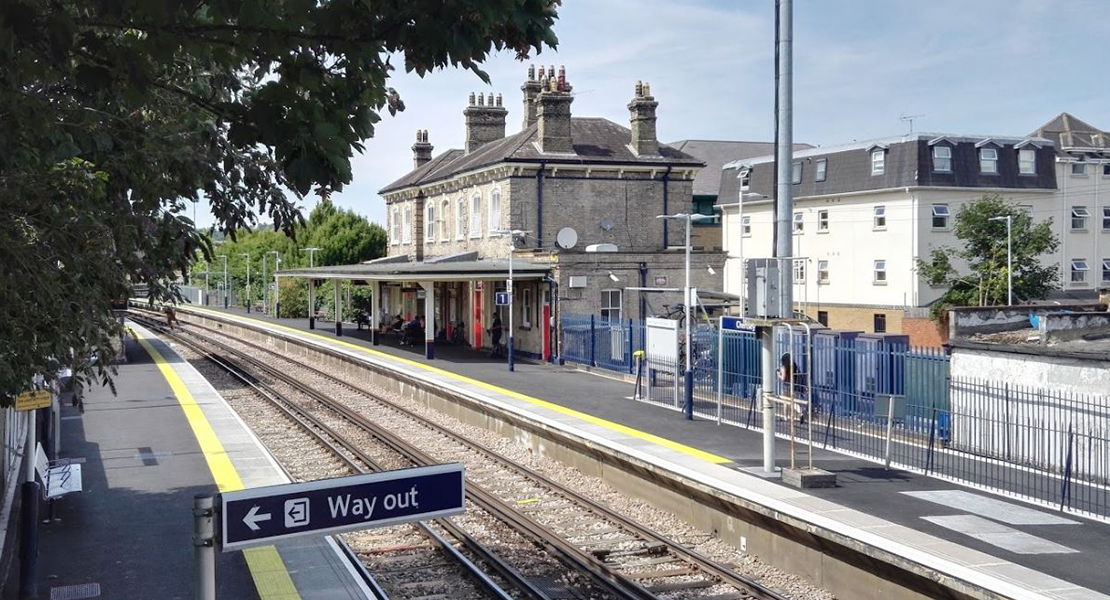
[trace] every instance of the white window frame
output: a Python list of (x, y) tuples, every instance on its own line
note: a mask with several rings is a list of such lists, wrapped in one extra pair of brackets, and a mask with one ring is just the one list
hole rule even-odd
[(885, 205), (880, 205), (873, 208), (873, 229), (877, 231), (887, 230), (887, 218)]
[[(502, 209), (501, 202), (502, 196), (500, 187), (496, 187), (492, 190), (489, 205), (488, 228), (491, 235), (500, 235), (496, 233), (501, 230)], [(496, 212), (494, 209), (496, 204)]]
[[(600, 309), (599, 313), (604, 321), (614, 322), (620, 322), (623, 315), (623, 290), (619, 289), (608, 288), (600, 290)], [(614, 297), (617, 300), (615, 306), (612, 301)], [(616, 318), (612, 317), (615, 310)]]
[(886, 151), (883, 149), (875, 149), (871, 151), (871, 176), (882, 175), (885, 173), (885, 155)]
[(1110, 258), (1103, 258), (1102, 261), (1102, 282), (1106, 283), (1110, 283)]
[(751, 237), (751, 216), (741, 216), (741, 231), (742, 237)]
[(392, 245), (397, 245), (400, 241), (400, 212), (399, 208), (395, 207), (391, 209), (390, 226), (390, 241)]
[(1102, 174), (1103, 178), (1110, 178), (1110, 163), (1103, 163), (1102, 168), (1103, 166), (1103, 170)]
[(801, 161), (795, 161), (792, 163), (791, 180), (792, 184), (800, 184), (802, 180), (803, 174), (803, 165)]
[(470, 199), (469, 232), (471, 238), (482, 238), (481, 220), (482, 216), (482, 195), (480, 191), (477, 191), (472, 194)]
[(529, 287), (524, 287), (521, 291), (521, 322), (520, 327), (530, 329), (532, 325), (532, 317), (534, 306), (533, 298), (534, 290)]
[(827, 159), (817, 159), (815, 166), (815, 173), (814, 182), (822, 182), (826, 180), (827, 176)]
[(1019, 175), (1036, 175), (1036, 150), (1029, 148), (1023, 148), (1018, 150)]
[(876, 259), (873, 263), (873, 285), (886, 285), (888, 281), (887, 274), (887, 267), (885, 259)]
[(412, 219), (413, 217), (411, 205), (405, 205), (402, 210), (402, 223), (401, 240), (402, 244), (412, 244)]
[[(951, 212), (948, 204), (940, 203), (936, 203), (931, 205), (931, 221), (932, 229), (937, 230), (947, 230), (951, 227), (949, 221), (951, 217)], [(943, 225), (937, 225), (937, 219), (943, 219)]]
[(437, 224), (435, 219), (436, 211), (434, 202), (425, 203), (425, 242), (436, 242), (436, 230)]
[(817, 214), (817, 233), (827, 233), (829, 230), (829, 210), (825, 209), (823, 210), (819, 210)]
[(979, 155), (980, 161), (980, 173), (994, 175), (998, 174), (998, 149), (991, 147), (985, 147), (980, 149)]
[(817, 283), (820, 285), (827, 285), (830, 281), (829, 260), (818, 260), (817, 265)]
[(1091, 216), (1087, 206), (1071, 206), (1071, 213), (1070, 226), (1071, 231), (1087, 231), (1088, 220)]
[(1071, 267), (1069, 283), (1075, 285), (1084, 285), (1087, 283), (1086, 278), (1086, 272), (1089, 271), (1089, 264), (1085, 258), (1076, 258), (1071, 260)]
[(449, 223), (448, 216), (450, 213), (450, 202), (448, 199), (444, 199), (440, 206), (439, 238), (441, 242), (448, 242), (450, 239)]
[(1110, 232), (1110, 207), (1103, 207), (1102, 211), (1102, 231), (1106, 232)]
[(465, 202), (465, 196), (460, 196), (456, 201), (455, 240), (463, 240), (466, 234), (467, 212), (467, 208)]
[(1071, 163), (1071, 176), (1076, 177), (1086, 177), (1088, 173), (1087, 172), (1087, 162), (1084, 160), (1079, 160)]
[(746, 191), (750, 189), (750, 183), (751, 173), (750, 169), (743, 169), (739, 172), (738, 177), (740, 181), (740, 191)]
[[(940, 173), (951, 173), (953, 165), (952, 158), (952, 146), (938, 145), (933, 146), (932, 159), (933, 171)], [(943, 156), (942, 150), (946, 152), (947, 156)]]
[(792, 262), (792, 279), (794, 284), (805, 284), (806, 280), (806, 263), (805, 259), (794, 259)]
[(797, 211), (793, 213), (792, 224), (792, 232), (798, 234), (804, 234), (804, 213), (801, 211)]

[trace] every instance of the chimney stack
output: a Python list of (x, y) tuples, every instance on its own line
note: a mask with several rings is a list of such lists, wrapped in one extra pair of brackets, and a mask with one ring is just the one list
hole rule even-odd
[(631, 133), (630, 147), (637, 156), (659, 156), (659, 145), (656, 134), (656, 109), (658, 105), (651, 93), (650, 84), (638, 81), (635, 86), (635, 94), (633, 100), (627, 105), (630, 111)]
[[(527, 78), (525, 82), (521, 87), (523, 94), (523, 116), (522, 129), (526, 129), (536, 122), (537, 118), (537, 110), (536, 97), (540, 91), (540, 82), (536, 75), (535, 65), (530, 65), (527, 72)], [(542, 78), (543, 69), (542, 64), (539, 71)]]
[(489, 94), (487, 103), (484, 93), (477, 94), (477, 103), (473, 91), (469, 96), (469, 104), (464, 111), (466, 130), (466, 137), (465, 150), (467, 154), (471, 153), (487, 143), (504, 138), (505, 134), (507, 110), (502, 106), (502, 99), (500, 94), (495, 97), (493, 93)]
[(432, 157), (433, 146), (428, 141), (428, 130), (418, 130), (416, 136), (416, 143), (412, 146), (413, 156), (414, 170), (419, 168), (430, 161)]
[(570, 154), (574, 153), (571, 135), (571, 118), (570, 105), (573, 100), (570, 84), (566, 81), (565, 68), (561, 66), (557, 77), (554, 66), (551, 66), (546, 74), (540, 75), (540, 91), (536, 97), (538, 129), (538, 143), (540, 151), (544, 153), (559, 153)]

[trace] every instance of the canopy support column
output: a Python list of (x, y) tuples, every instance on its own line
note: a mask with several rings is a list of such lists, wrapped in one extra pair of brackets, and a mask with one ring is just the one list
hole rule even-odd
[(435, 282), (421, 282), (420, 284), (425, 292), (424, 305), (425, 327), (425, 350), (427, 359), (434, 359), (435, 329)]
[(308, 308), (309, 330), (315, 330), (315, 296), (316, 280), (309, 278), (308, 281)]
[(381, 302), (380, 292), (381, 290), (380, 282), (374, 279), (371, 283), (371, 308), (370, 321), (371, 339), (372, 345), (380, 345), (380, 336), (379, 327), (381, 320), (380, 312)]
[(341, 307), (342, 303), (341, 292), (341, 280), (335, 278), (334, 283), (334, 299), (335, 321), (335, 333), (337, 337), (342, 336), (342, 316)]

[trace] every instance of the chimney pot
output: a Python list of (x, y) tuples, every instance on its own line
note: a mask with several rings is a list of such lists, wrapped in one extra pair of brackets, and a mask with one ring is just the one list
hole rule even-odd
[(529, 66), (527, 74), (527, 81), (531, 81), (535, 80), (535, 66), (534, 64)]
[(499, 105), (495, 105), (495, 95), (490, 92), (486, 103), (486, 95), (483, 91), (477, 95), (477, 102), (474, 101), (474, 96), (472, 92), (470, 105), (464, 110), (466, 133), (465, 151), (469, 154), (487, 143), (504, 138), (507, 110)]
[(428, 141), (428, 134), (427, 130), (418, 130), (416, 143), (412, 146), (414, 170), (419, 168), (430, 161), (432, 157), (433, 147)]
[(475, 92), (470, 92), (469, 97), (468, 104), (473, 107), (476, 103)]
[(496, 106), (498, 107), (502, 107), (502, 102), (503, 98), (501, 93), (498, 93), (496, 97)]
[(630, 112), (631, 137), (630, 146), (637, 156), (659, 156), (659, 145), (656, 134), (656, 108), (658, 104), (651, 95), (649, 82), (637, 81), (635, 92), (635, 96), (628, 105)]

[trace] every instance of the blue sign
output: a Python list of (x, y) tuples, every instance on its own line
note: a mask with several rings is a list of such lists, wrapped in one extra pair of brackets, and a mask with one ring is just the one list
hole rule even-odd
[(721, 319), (721, 330), (740, 330), (747, 331), (752, 328), (744, 322), (743, 318), (738, 317), (722, 316)]
[(506, 306), (510, 304), (511, 294), (510, 292), (495, 292), (495, 304), (498, 306)]
[(275, 542), (279, 539), (312, 534), (319, 535), (372, 528), (442, 517), (462, 513), (465, 505), (464, 467), (457, 463), (447, 464), (228, 492), (221, 494), (222, 549), (226, 551)]

